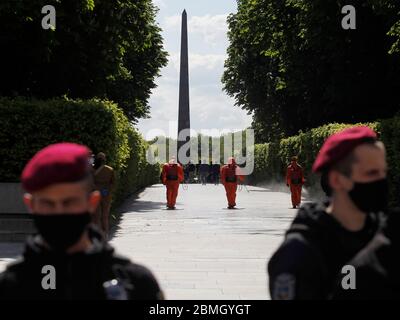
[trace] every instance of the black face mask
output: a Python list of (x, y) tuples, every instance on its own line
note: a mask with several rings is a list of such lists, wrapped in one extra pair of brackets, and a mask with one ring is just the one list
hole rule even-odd
[(91, 216), (89, 212), (74, 214), (55, 214), (49, 215), (37, 214), (33, 214), (34, 223), (39, 233), (50, 247), (55, 251), (65, 251), (74, 244), (77, 243), (91, 221)]
[(349, 193), (350, 197), (356, 206), (362, 211), (366, 213), (371, 212), (375, 212), (386, 211), (388, 204), (388, 183), (387, 178), (367, 183), (354, 183), (354, 187)]

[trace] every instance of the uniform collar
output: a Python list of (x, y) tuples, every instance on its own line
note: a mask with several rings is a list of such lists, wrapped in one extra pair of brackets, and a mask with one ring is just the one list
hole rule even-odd
[(96, 226), (92, 224), (88, 226), (88, 234), (92, 244), (88, 250), (71, 254), (62, 253), (53, 251), (48, 248), (43, 243), (41, 236), (38, 234), (28, 237), (25, 247), (25, 250), (23, 255), (25, 260), (37, 259), (41, 257), (45, 257), (59, 259), (72, 259), (76, 257), (88, 256), (92, 256), (105, 253), (112, 254), (114, 250), (105, 240), (103, 236), (99, 230)]

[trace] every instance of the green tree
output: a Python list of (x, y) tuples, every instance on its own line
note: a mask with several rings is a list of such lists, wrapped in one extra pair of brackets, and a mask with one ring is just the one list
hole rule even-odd
[[(393, 0), (369, 1), (365, 0), (353, 1), (331, 0), (238, 0), (238, 12), (229, 16), (228, 20), (230, 44), (223, 77), (225, 91), (236, 99), (236, 105), (253, 113), (253, 126), (256, 131), (257, 141), (269, 141), (276, 140), (283, 136), (296, 134), (300, 130), (306, 130), (328, 122), (359, 121), (371, 121), (377, 118), (393, 116), (399, 108), (400, 88), (400, 65), (398, 56), (388, 54), (390, 50), (395, 51), (397, 47), (390, 35), (398, 35), (398, 15), (400, 4)], [(341, 26), (341, 21), (344, 16), (341, 12), (342, 7), (349, 4), (356, 8), (357, 22), (357, 30), (344, 30)]]
[[(45, 99), (65, 95), (74, 98), (107, 98), (117, 102), (131, 121), (148, 116), (149, 112), (148, 100), (160, 70), (167, 62), (167, 54), (164, 50), (160, 29), (155, 21), (157, 9), (150, 0), (2, 0), (0, 4), (0, 39), (3, 53), (0, 80), (0, 95), (13, 97), (18, 95)], [(53, 5), (56, 10), (56, 30), (44, 30), (41, 26), (41, 21), (44, 15), (40, 11), (44, 5)]]

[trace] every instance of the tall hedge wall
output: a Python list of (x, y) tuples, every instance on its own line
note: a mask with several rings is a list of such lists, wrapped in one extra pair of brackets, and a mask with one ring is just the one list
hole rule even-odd
[(271, 181), (283, 182), (287, 165), (290, 161), (291, 156), (296, 155), (299, 157), (299, 163), (304, 167), (307, 182), (306, 186), (310, 187), (319, 186), (320, 177), (311, 172), (311, 168), (316, 156), (324, 141), (332, 134), (351, 126), (360, 125), (366, 125), (372, 128), (380, 135), (380, 139), (385, 143), (387, 151), (387, 156), (389, 167), (389, 178), (391, 193), (391, 204), (400, 206), (400, 117), (395, 117), (390, 119), (380, 120), (373, 123), (357, 124), (339, 124), (337, 123), (325, 125), (306, 132), (302, 132), (298, 135), (283, 139), (278, 143), (273, 143), (259, 144), (255, 146), (255, 153), (254, 157), (255, 169), (250, 178), (250, 182), (254, 184), (267, 181)]
[(0, 98), (0, 157), (2, 165), (0, 167), (0, 182), (18, 182), (22, 170), (27, 161), (40, 149), (52, 143), (64, 141), (80, 143), (86, 145), (95, 153), (102, 151), (106, 153), (108, 162), (116, 171), (118, 185), (114, 195), (114, 206), (120, 203), (128, 194), (157, 181), (159, 174), (159, 165), (150, 165), (146, 162), (145, 153), (147, 145), (140, 134), (132, 127), (123, 112), (112, 102), (105, 100), (71, 100), (67, 98), (62, 98), (43, 101), (20, 98), (12, 99)]

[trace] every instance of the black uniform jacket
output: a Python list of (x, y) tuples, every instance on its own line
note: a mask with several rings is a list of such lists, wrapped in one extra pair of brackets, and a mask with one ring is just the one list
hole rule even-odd
[(376, 215), (371, 214), (367, 216), (366, 224), (363, 229), (357, 232), (351, 232), (342, 227), (338, 221), (326, 212), (327, 203), (306, 203), (299, 210), (290, 228), (286, 233), (284, 241), (268, 262), (269, 284), (271, 298), (279, 300), (306, 299), (326, 299), (330, 297), (338, 275), (342, 271), (342, 267), (371, 240), (379, 228), (381, 219)]
[[(154, 276), (146, 267), (132, 263), (126, 258), (116, 255), (113, 248), (105, 242), (95, 227), (90, 227), (88, 233), (94, 245), (89, 251), (70, 255), (57, 253), (46, 249), (38, 235), (29, 238), (22, 258), (7, 266), (6, 270), (0, 274), (0, 299), (48, 300), (77, 299), (91, 299), (98, 300), (109, 299), (150, 300), (163, 298), (160, 288)], [(51, 273), (47, 266), (55, 267), (55, 289), (49, 288), (49, 284), (54, 283), (49, 280)], [(113, 282), (114, 286), (110, 286), (106, 290), (107, 285)]]
[(355, 268), (355, 288), (348, 289), (344, 289), (339, 277), (333, 299), (400, 299), (400, 210), (396, 209), (391, 212), (385, 226), (382, 231), (377, 234), (366, 247), (362, 250), (348, 263)]

